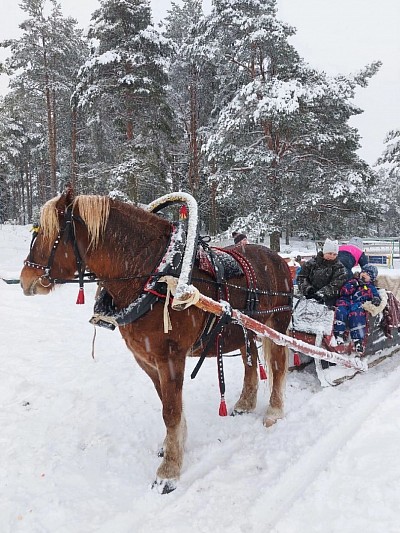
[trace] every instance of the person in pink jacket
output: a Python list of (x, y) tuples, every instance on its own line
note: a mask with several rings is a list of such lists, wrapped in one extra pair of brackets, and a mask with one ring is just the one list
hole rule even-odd
[(338, 259), (345, 267), (347, 272), (347, 279), (353, 278), (354, 274), (352, 270), (355, 266), (359, 265), (361, 268), (368, 263), (368, 259), (363, 250), (363, 242), (361, 238), (357, 237), (352, 237), (347, 244), (339, 246)]

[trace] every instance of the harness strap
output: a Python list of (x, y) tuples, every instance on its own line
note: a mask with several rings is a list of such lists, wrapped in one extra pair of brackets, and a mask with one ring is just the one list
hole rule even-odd
[(172, 325), (168, 309), (169, 301), (170, 303), (171, 288), (170, 284), (167, 284), (167, 293), (165, 299), (163, 313), (164, 329), (164, 333), (168, 334), (167, 333), (172, 330)]
[(232, 249), (233, 250), (226, 250), (240, 265), (245, 274), (248, 290), (246, 306), (248, 311), (251, 312), (255, 311), (258, 307), (259, 301), (257, 289), (257, 278), (254, 269), (248, 260), (240, 253), (236, 250)]
[(218, 375), (220, 394), (220, 399), (219, 416), (227, 416), (227, 409), (225, 399), (225, 383), (223, 365), (222, 342), (222, 332), (219, 332), (217, 336), (216, 343), (217, 359), (218, 371)]
[[(210, 334), (207, 344), (203, 351), (202, 355), (200, 356), (199, 360), (191, 374), (191, 379), (195, 378), (203, 363), (209, 351), (213, 345), (217, 338), (221, 333), (225, 325), (226, 325), (232, 321), (231, 310), (231, 306), (223, 312), (213, 330)], [(222, 349), (221, 351), (221, 360), (222, 358)], [(222, 367), (222, 360), (221, 365)], [(219, 349), (218, 352), (219, 355)]]

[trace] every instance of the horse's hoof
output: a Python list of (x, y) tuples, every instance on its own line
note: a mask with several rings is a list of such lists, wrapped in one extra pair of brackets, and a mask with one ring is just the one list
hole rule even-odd
[(277, 419), (265, 417), (263, 421), (263, 425), (268, 428), (274, 425), (277, 421)]
[(156, 490), (159, 494), (167, 494), (173, 491), (177, 488), (177, 479), (166, 479), (156, 478), (156, 479), (151, 486), (152, 490)]
[(247, 411), (234, 409), (231, 414), (231, 416), (235, 416), (242, 415), (247, 413)]

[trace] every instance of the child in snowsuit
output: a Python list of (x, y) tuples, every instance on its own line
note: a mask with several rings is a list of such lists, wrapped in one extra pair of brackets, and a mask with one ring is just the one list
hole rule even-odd
[(379, 306), (381, 299), (377, 289), (374, 284), (378, 274), (378, 270), (376, 266), (371, 264), (366, 264), (362, 269), (359, 278), (352, 278), (343, 285), (340, 292), (340, 298), (336, 304), (337, 308), (335, 313), (334, 332), (338, 345), (344, 343), (343, 335), (347, 326), (347, 322), (350, 332), (350, 336), (354, 344), (355, 350), (359, 353), (363, 353), (364, 348), (363, 341), (365, 336), (366, 320), (366, 312), (363, 307), (363, 303), (370, 301), (374, 306)]

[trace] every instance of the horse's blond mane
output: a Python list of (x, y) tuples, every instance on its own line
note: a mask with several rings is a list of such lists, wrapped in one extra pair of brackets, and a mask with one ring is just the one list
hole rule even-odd
[[(73, 203), (73, 214), (78, 208), (80, 216), (87, 226), (89, 239), (89, 245), (96, 248), (107, 223), (110, 209), (110, 199), (106, 197), (94, 195), (80, 196), (76, 197)], [(44, 204), (41, 210), (40, 221), (40, 226), (44, 237), (50, 241), (55, 239), (60, 229), (58, 216), (57, 203), (60, 199), (60, 196), (50, 200)]]
[(56, 205), (61, 196), (58, 196), (48, 201), (42, 206), (40, 214), (40, 227), (44, 238), (50, 240), (54, 240), (59, 232), (59, 222), (58, 218)]
[(73, 203), (73, 213), (76, 207), (78, 208), (81, 217), (87, 226), (89, 238), (89, 246), (96, 248), (98, 245), (100, 238), (103, 233), (108, 220), (110, 209), (110, 197), (92, 195), (90, 196), (77, 196)]

